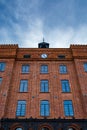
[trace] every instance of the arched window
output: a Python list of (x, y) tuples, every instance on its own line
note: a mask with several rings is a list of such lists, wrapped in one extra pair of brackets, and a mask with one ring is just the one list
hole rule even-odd
[(40, 130), (50, 130), (46, 127), (44, 127)]
[(14, 130), (24, 130), (21, 128), (17, 128)]
[(76, 130), (74, 128), (70, 128), (67, 130)]

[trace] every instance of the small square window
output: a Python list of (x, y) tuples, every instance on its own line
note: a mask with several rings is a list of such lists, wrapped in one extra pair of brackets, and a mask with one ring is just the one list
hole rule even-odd
[(28, 73), (29, 72), (30, 66), (28, 65), (22, 65), (22, 73)]
[(23, 58), (30, 58), (32, 56), (27, 54), (23, 56), (25, 57)]
[(58, 55), (58, 58), (61, 59), (65, 59), (65, 55)]
[(59, 68), (60, 73), (64, 74), (67, 73), (67, 66), (65, 65), (60, 65)]
[(41, 69), (40, 72), (43, 73), (48, 73), (48, 65), (41, 65)]

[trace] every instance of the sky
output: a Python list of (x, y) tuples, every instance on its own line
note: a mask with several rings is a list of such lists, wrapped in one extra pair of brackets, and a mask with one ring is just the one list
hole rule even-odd
[(87, 44), (87, 0), (0, 0), (0, 44), (18, 44), (20, 48), (21, 47), (28, 48), (37, 48), (39, 43), (43, 41), (43, 37), (45, 40), (45, 42), (50, 43), (50, 48), (69, 48), (71, 43), (72, 44)]

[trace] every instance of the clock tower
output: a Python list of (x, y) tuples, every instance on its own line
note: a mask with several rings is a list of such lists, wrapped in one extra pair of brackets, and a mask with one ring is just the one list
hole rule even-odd
[(38, 48), (49, 48), (49, 43), (44, 42), (44, 40), (43, 38), (43, 42), (42, 42), (38, 44)]

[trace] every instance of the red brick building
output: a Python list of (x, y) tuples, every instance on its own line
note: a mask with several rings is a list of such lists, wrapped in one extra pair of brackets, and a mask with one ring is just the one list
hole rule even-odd
[(38, 48), (19, 48), (18, 45), (0, 45), (0, 129), (3, 130), (87, 130), (87, 45), (71, 45), (70, 48), (50, 48), (48, 43), (43, 42), (38, 44)]

